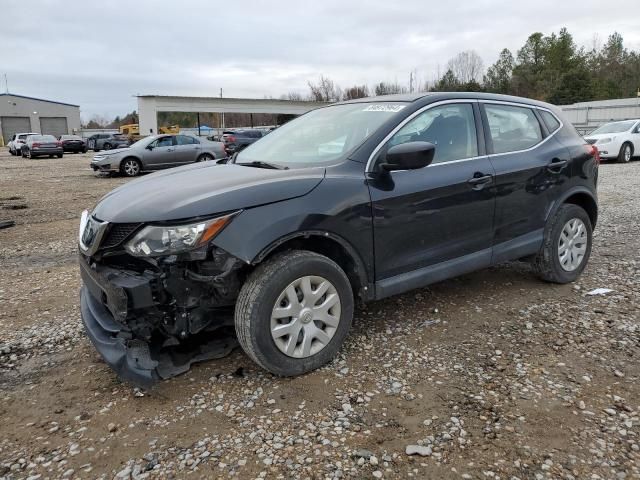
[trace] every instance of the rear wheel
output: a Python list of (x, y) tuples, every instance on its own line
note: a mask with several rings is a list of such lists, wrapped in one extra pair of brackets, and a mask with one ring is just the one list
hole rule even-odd
[(57, 154), (57, 156), (56, 154), (57, 158), (62, 158), (63, 156), (63, 154)]
[(130, 177), (134, 177), (140, 174), (142, 167), (140, 163), (137, 159), (131, 158), (125, 158), (121, 163), (120, 168), (120, 172), (124, 175)]
[(299, 375), (320, 367), (332, 359), (336, 354), (347, 336), (352, 321), (354, 305), (353, 295), (350, 283), (344, 271), (331, 259), (313, 252), (298, 250), (282, 254), (258, 266), (243, 285), (236, 304), (235, 317), (236, 332), (241, 346), (248, 356), (265, 369), (276, 375), (289, 376)]
[(563, 204), (550, 219), (545, 228), (543, 245), (535, 259), (534, 266), (540, 277), (547, 281), (555, 283), (567, 283), (575, 281), (586, 267), (592, 249), (592, 226), (591, 221), (586, 211), (577, 205), (569, 204)]
[(214, 159), (214, 157), (212, 155), (205, 153), (203, 154), (202, 154), (197, 158), (196, 162), (209, 161)]
[(633, 153), (633, 146), (629, 143), (624, 143), (621, 147), (618, 157), (618, 162), (621, 163), (627, 163), (632, 159)]
[(112, 145), (108, 142), (103, 145), (105, 150), (109, 150), (112, 149)]

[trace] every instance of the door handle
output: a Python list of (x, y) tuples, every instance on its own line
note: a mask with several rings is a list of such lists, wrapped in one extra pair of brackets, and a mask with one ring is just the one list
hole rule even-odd
[(472, 178), (468, 180), (468, 183), (473, 186), (474, 189), (481, 189), (487, 184), (491, 182), (494, 176), (490, 175), (484, 174), (480, 172), (476, 172)]
[(175, 150), (173, 148), (169, 148), (168, 147), (167, 152), (171, 152)]
[(553, 159), (551, 163), (546, 167), (549, 172), (554, 173), (559, 173), (567, 166), (568, 162), (568, 160), (561, 160), (556, 158), (554, 159)]

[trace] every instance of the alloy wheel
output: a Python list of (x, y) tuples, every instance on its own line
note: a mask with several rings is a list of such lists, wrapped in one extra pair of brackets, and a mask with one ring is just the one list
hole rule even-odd
[(295, 358), (305, 358), (316, 354), (329, 344), (337, 329), (341, 314), (341, 304), (339, 295), (334, 285), (323, 277), (317, 276), (304, 276), (290, 283), (281, 293), (277, 299), (273, 308), (271, 318), (271, 335), (278, 349), (286, 355)]
[(574, 271), (580, 266), (584, 258), (587, 248), (588, 236), (586, 227), (582, 220), (578, 218), (573, 218), (566, 222), (561, 232), (558, 242), (558, 257), (562, 268), (566, 271)]
[(625, 162), (629, 162), (631, 159), (631, 148), (629, 145), (625, 145), (624, 150), (624, 154), (623, 152)]
[(135, 176), (139, 173), (140, 169), (140, 167), (137, 161), (133, 160), (127, 160), (124, 164), (124, 170), (127, 176)]

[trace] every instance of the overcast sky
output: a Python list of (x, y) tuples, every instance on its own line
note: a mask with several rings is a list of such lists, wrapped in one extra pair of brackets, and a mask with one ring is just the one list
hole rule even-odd
[(7, 73), (10, 92), (78, 104), (85, 120), (96, 114), (111, 117), (136, 109), (135, 94), (166, 94), (204, 96), (218, 95), (221, 87), (225, 96), (261, 98), (296, 91), (307, 95), (307, 80), (315, 80), (323, 73), (341, 86), (397, 80), (407, 84), (409, 72), (416, 69), (420, 80), (433, 80), (451, 57), (462, 50), (475, 49), (489, 66), (504, 46), (515, 52), (534, 30), (547, 34), (566, 26), (580, 45), (592, 46), (596, 34), (602, 43), (613, 30), (622, 33), (627, 48), (640, 49), (640, 8), (636, 0), (537, 0), (528, 2), (476, 0), (472, 2), (409, 0), (350, 0), (192, 1), (188, 0), (150, 1), (2, 0), (4, 19), (0, 28), (0, 73)]

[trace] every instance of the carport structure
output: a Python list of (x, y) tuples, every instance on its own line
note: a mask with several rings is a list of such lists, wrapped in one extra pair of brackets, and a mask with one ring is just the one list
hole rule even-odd
[(298, 101), (267, 99), (228, 98), (218, 97), (195, 97), (148, 95), (137, 95), (140, 135), (147, 135), (156, 134), (158, 130), (158, 112), (187, 112), (202, 113), (206, 112), (219, 113), (257, 113), (301, 115), (311, 110), (327, 105), (323, 102)]

